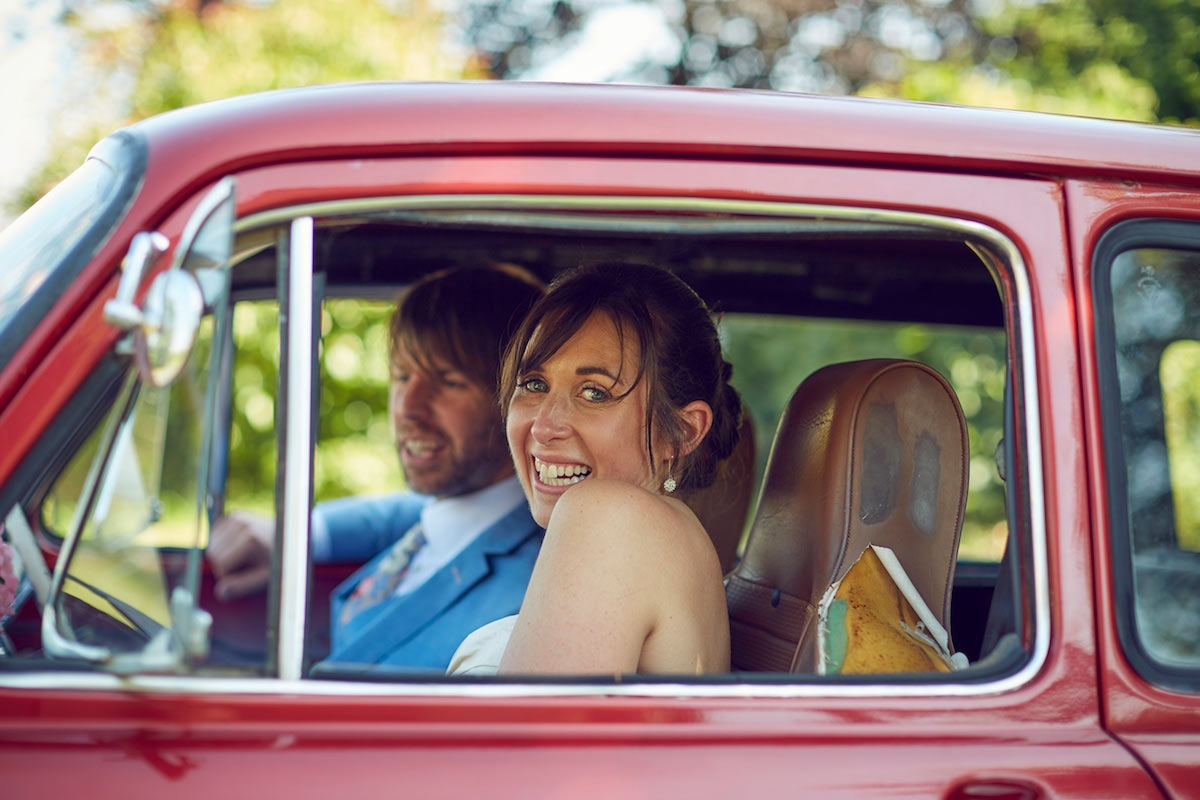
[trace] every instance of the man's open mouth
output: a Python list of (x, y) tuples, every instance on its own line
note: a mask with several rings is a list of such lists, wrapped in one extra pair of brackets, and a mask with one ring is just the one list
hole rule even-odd
[(442, 445), (440, 441), (428, 439), (422, 439), (410, 438), (402, 441), (400, 448), (403, 453), (417, 459), (422, 459), (430, 457), (438, 451)]

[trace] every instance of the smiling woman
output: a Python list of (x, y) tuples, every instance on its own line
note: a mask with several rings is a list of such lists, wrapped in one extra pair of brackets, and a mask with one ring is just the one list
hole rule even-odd
[(719, 560), (703, 525), (675, 491), (702, 488), (712, 481), (715, 463), (728, 457), (737, 441), (742, 406), (736, 392), (726, 383), (727, 372), (714, 325), (702, 300), (681, 280), (665, 270), (643, 266), (605, 265), (576, 270), (557, 281), (529, 314), (506, 356), (500, 394), (507, 399), (507, 433), (513, 460), (535, 520), (548, 530), (520, 615), (469, 638), (452, 663), (453, 670), (592, 674), (717, 672), (729, 669), (729, 632)]

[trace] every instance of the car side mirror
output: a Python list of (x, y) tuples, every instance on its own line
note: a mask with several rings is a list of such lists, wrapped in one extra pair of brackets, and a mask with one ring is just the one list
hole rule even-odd
[(225, 177), (205, 195), (187, 222), (170, 269), (156, 276), (141, 306), (136, 303), (135, 297), (144, 277), (167, 249), (168, 241), (160, 232), (142, 232), (135, 235), (122, 265), (123, 271), (116, 298), (105, 304), (104, 319), (118, 328), (129, 332), (136, 365), (143, 383), (156, 388), (170, 385), (180, 374), (192, 349), (203, 313), (221, 296), (225, 284), (223, 271), (228, 265), (232, 253), (235, 187), (234, 178)]

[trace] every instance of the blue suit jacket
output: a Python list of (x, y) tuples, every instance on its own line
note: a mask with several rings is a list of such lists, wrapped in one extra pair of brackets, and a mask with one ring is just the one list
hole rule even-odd
[[(489, 622), (518, 612), (545, 532), (533, 520), (525, 503), (521, 504), (478, 536), (473, 542), (415, 590), (387, 600), (354, 616), (346, 625), (339, 622), (345, 600), (385, 553), (381, 552), (338, 586), (331, 596), (331, 652), (325, 663), (395, 665), (445, 671), (456, 648), (470, 632)], [(371, 501), (360, 518), (366, 540), (392, 542), (419, 520), (420, 511), (427, 499), (408, 494)], [(345, 551), (338, 546), (353, 503), (336, 510), (322, 509), (331, 534), (334, 557), (344, 557)], [(387, 535), (376, 529), (386, 522)]]

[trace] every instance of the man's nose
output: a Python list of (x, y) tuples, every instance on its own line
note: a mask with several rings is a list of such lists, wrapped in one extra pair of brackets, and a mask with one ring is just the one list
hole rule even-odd
[(398, 419), (424, 418), (429, 415), (433, 398), (436, 394), (436, 385), (431, 379), (414, 373), (404, 383), (397, 386), (394, 390), (393, 412)]
[(541, 402), (534, 417), (531, 429), (531, 434), (537, 442), (544, 443), (567, 436), (571, 429), (571, 412), (569, 399), (562, 395), (550, 392)]

